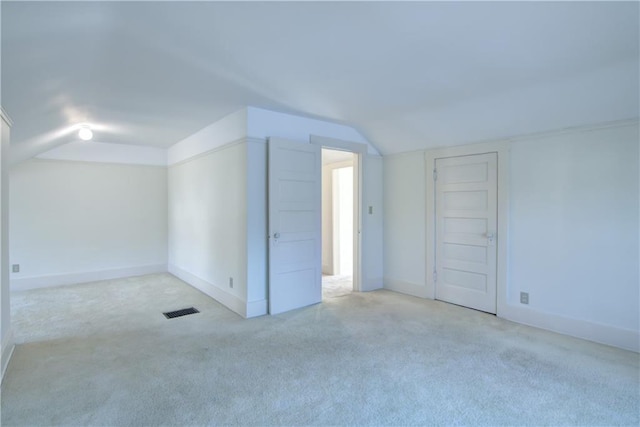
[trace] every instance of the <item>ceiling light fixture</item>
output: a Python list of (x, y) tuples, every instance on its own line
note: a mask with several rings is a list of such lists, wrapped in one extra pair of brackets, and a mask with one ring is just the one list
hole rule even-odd
[(82, 125), (79, 130), (78, 135), (81, 140), (87, 141), (92, 139), (93, 135), (93, 133), (89, 125)]

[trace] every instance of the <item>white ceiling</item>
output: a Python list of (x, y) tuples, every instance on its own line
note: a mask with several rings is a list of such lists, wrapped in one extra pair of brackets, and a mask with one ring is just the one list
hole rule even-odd
[(12, 139), (17, 144), (55, 138), (57, 144), (74, 140), (75, 134), (60, 135), (60, 128), (85, 121), (96, 124), (95, 141), (167, 147), (234, 111), (249, 105), (353, 125), (384, 154), (478, 141), (585, 124), (638, 117), (639, 3), (587, 2), (409, 2), (191, 3), (169, 2), (2, 2), (1, 102), (13, 120)]

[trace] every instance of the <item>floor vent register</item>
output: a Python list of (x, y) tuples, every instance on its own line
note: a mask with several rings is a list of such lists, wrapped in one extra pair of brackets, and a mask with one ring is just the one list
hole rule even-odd
[(168, 312), (163, 313), (166, 318), (169, 319), (175, 318), (192, 314), (199, 313), (197, 309), (193, 307), (189, 307), (184, 309)]

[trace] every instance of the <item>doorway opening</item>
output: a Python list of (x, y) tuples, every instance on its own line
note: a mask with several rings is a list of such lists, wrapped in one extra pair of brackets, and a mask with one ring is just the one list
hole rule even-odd
[(356, 196), (356, 176), (355, 154), (351, 152), (322, 148), (322, 295), (323, 299), (344, 296), (350, 294), (354, 289), (355, 232)]

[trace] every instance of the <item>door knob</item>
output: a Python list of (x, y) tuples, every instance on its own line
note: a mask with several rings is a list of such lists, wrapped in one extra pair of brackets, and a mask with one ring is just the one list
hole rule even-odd
[(273, 239), (278, 239), (280, 238), (280, 234), (279, 232), (275, 232), (273, 237), (275, 238)]
[(488, 241), (488, 246), (494, 246), (494, 242), (495, 234), (492, 232), (487, 232), (486, 235), (486, 237)]

